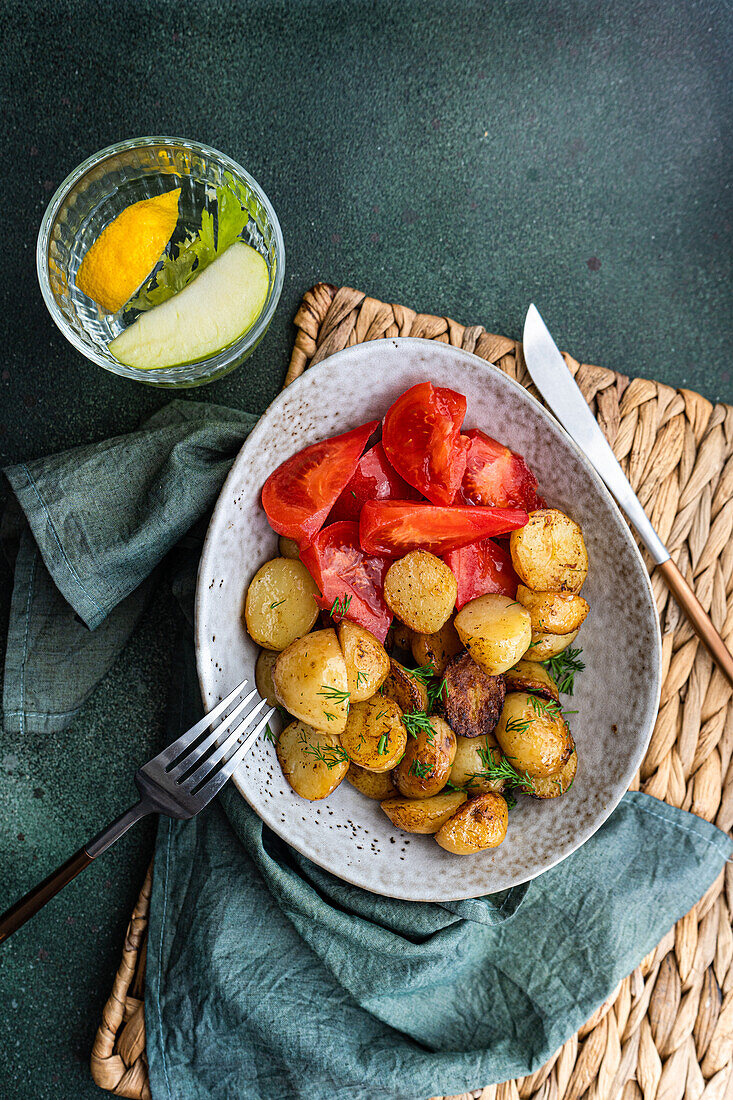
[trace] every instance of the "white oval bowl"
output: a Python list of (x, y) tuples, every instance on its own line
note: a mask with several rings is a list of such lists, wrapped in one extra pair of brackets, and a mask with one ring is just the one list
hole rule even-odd
[(430, 837), (409, 835), (394, 828), (377, 803), (364, 797), (345, 781), (326, 801), (313, 803), (300, 799), (285, 782), (272, 744), (260, 739), (232, 779), (241, 794), (272, 830), (305, 856), (347, 882), (390, 897), (437, 902), (478, 897), (527, 881), (569, 856), (599, 828), (621, 799), (643, 758), (657, 713), (661, 678), (661, 643), (657, 613), (646, 568), (625, 521), (594, 469), (561, 427), (524, 388), (478, 357), (437, 341), (396, 338), (355, 345), (314, 366), (277, 397), (246, 440), (223, 487), (209, 527), (199, 569), (196, 599), (196, 655), (204, 704), (210, 708), (246, 676), (253, 684), (257, 648), (247, 636), (242, 617), (245, 592), (258, 567), (277, 554), (277, 541), (260, 504), (261, 486), (274, 468), (303, 447), (382, 416), (399, 393), (426, 379), (466, 394), (468, 405), (465, 427), (478, 427), (525, 456), (549, 504), (568, 512), (583, 527), (591, 568), (583, 593), (592, 608), (578, 638), (586, 667), (566, 708), (579, 711), (570, 720), (579, 755), (578, 776), (564, 798), (539, 802), (522, 796), (510, 815), (508, 835), (502, 847), (470, 856), (451, 856)]

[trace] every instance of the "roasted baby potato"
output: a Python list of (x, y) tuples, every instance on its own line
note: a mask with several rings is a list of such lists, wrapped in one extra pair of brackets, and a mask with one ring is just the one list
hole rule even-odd
[(505, 757), (519, 771), (538, 778), (549, 776), (561, 769), (573, 750), (573, 741), (558, 704), (526, 693), (518, 692), (507, 695), (495, 735)]
[(549, 776), (533, 779), (531, 789), (527, 787), (520, 788), (535, 799), (546, 799), (558, 797), (566, 793), (571, 787), (576, 775), (578, 763), (577, 752), (573, 744), (573, 750), (567, 761), (559, 771)]
[(257, 690), (261, 698), (265, 699), (270, 706), (276, 706), (278, 702), (272, 678), (273, 667), (279, 656), (277, 652), (264, 649), (259, 653), (255, 666), (255, 681)]
[(319, 800), (328, 796), (339, 784), (347, 773), (349, 764), (346, 754), (341, 747), (338, 736), (321, 732), (300, 721), (296, 721), (287, 726), (280, 734), (276, 747), (277, 755), (284, 775), (293, 790), (302, 797), (309, 800)]
[(489, 734), (479, 737), (468, 738), (461, 736), (456, 736), (456, 751), (449, 778), (450, 783), (454, 786), (467, 790), (471, 796), (492, 792), (499, 793), (504, 789), (505, 779), (488, 779), (485, 775), (488, 766), (497, 765), (501, 762), (502, 754), (493, 735)]
[(530, 692), (550, 699), (559, 700), (559, 692), (555, 682), (543, 666), (536, 661), (522, 659), (511, 669), (504, 674), (507, 692)]
[(525, 655), (525, 661), (534, 663), (547, 660), (558, 655), (574, 641), (579, 631), (575, 631), (569, 634), (560, 635), (545, 633), (533, 633), (532, 642)]
[(436, 702), (436, 709), (445, 719), (456, 734), (466, 738), (479, 737), (493, 731), (499, 719), (506, 692), (503, 676), (490, 676), (476, 663), (468, 653), (464, 652), (451, 659), (444, 673), (444, 687)]
[(450, 659), (463, 650), (463, 645), (454, 626), (453, 621), (449, 619), (440, 630), (432, 634), (411, 633), (411, 644), (412, 654), (416, 662), (421, 666), (432, 665), (437, 675), (442, 675)]
[(508, 824), (508, 810), (506, 801), (500, 794), (486, 793), (470, 799), (461, 805), (457, 812), (445, 822), (435, 835), (436, 842), (446, 850), (455, 854), (470, 854), (489, 848), (499, 847), (506, 835)]
[(339, 734), (345, 729), (349, 700), (346, 664), (334, 629), (330, 628), (313, 632), (293, 642), (278, 656), (272, 674), (275, 695), (282, 706), (295, 717), (319, 730)]
[(445, 721), (436, 716), (429, 719), (432, 731), (419, 728), (414, 737), (409, 737), (403, 758), (393, 772), (396, 786), (401, 794), (409, 798), (427, 798), (438, 794), (444, 786), (450, 774), (456, 750), (456, 736)]
[(455, 617), (455, 627), (460, 637), (473, 659), (489, 675), (497, 675), (512, 667), (524, 654), (531, 642), (531, 624), (529, 612), (515, 601), (499, 594), (487, 594), (468, 602)]
[(351, 704), (363, 701), (374, 695), (386, 678), (390, 669), (390, 661), (385, 649), (375, 637), (365, 628), (344, 618), (336, 629), (346, 665)]
[(435, 834), (447, 820), (456, 812), (467, 797), (464, 792), (447, 792), (425, 799), (391, 798), (381, 803), (381, 807), (395, 826), (405, 832), (419, 834)]
[(456, 577), (442, 560), (426, 550), (414, 550), (392, 564), (387, 571), (384, 582), (384, 599), (397, 618), (412, 630), (425, 634), (435, 633), (446, 623), (454, 609), (457, 592)]
[(394, 619), (390, 628), (387, 641), (384, 646), (391, 652), (396, 649), (408, 653), (410, 652), (412, 643), (413, 633), (405, 624), (401, 623), (398, 619)]
[(517, 590), (517, 601), (530, 612), (533, 633), (547, 633), (561, 635), (577, 632), (589, 612), (589, 605), (582, 597), (572, 593), (552, 592), (536, 592), (520, 584)]
[(408, 669), (393, 658), (390, 658), (390, 671), (380, 690), (379, 694), (395, 701), (402, 712), (407, 713), (427, 710), (428, 702), (427, 688), (424, 683), (413, 675)]
[(377, 694), (372, 699), (357, 703), (350, 707), (346, 726), (341, 736), (341, 744), (351, 760), (363, 768), (377, 772), (391, 771), (401, 758), (406, 748), (407, 734), (401, 720), (402, 712), (394, 701)]
[(281, 535), (278, 539), (278, 548), (281, 557), (294, 560), (299, 560), (299, 549), (296, 541)]
[(306, 567), (302, 562), (280, 557), (265, 563), (256, 573), (248, 589), (245, 602), (245, 619), (248, 632), (256, 644), (268, 649), (282, 651), (296, 639), (308, 633), (315, 623), (319, 610), (315, 600), (318, 589)]
[(513, 566), (521, 581), (529, 588), (539, 592), (579, 592), (588, 574), (588, 556), (580, 527), (566, 515), (557, 509), (542, 509), (530, 513), (528, 523), (522, 528), (512, 532), (510, 538), (510, 550)]
[(351, 762), (345, 778), (362, 794), (371, 799), (381, 801), (397, 795), (397, 791), (393, 781), (394, 771), (384, 772), (376, 772), (365, 769)]

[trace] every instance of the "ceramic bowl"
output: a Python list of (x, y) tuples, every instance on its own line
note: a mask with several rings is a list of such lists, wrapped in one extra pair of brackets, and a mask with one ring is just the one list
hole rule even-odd
[(469, 856), (450, 855), (430, 837), (408, 835), (394, 828), (376, 802), (366, 799), (345, 781), (326, 801), (311, 803), (297, 797), (282, 776), (272, 743), (259, 741), (233, 778), (238, 790), (272, 830), (315, 863), (350, 883), (387, 896), (436, 902), (481, 896), (530, 880), (571, 854), (599, 828), (622, 798), (645, 753), (659, 704), (661, 646), (658, 620), (647, 571), (626, 522), (590, 464), (559, 425), (526, 390), (480, 358), (439, 342), (415, 339), (391, 339), (352, 346), (308, 370), (274, 401), (243, 445), (223, 488), (210, 524), (199, 572), (196, 606), (196, 640), (199, 677), (205, 705), (211, 707), (245, 677), (253, 681), (257, 649), (245, 632), (242, 613), (246, 588), (259, 566), (277, 554), (277, 540), (260, 505), (261, 486), (275, 467), (306, 445), (383, 416), (391, 402), (411, 385), (426, 379), (458, 390), (468, 398), (465, 427), (479, 427), (525, 456), (550, 504), (568, 512), (583, 528), (590, 559), (590, 572), (582, 593), (592, 608), (578, 638), (586, 668), (577, 678), (575, 695), (564, 704), (577, 712), (569, 721), (580, 755), (577, 779), (565, 798), (540, 802), (522, 796), (510, 815), (507, 840), (497, 849)]

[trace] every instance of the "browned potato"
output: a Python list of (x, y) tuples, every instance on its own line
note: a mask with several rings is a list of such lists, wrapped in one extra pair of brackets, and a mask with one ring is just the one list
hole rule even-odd
[(411, 648), (413, 633), (405, 624), (401, 623), (398, 619), (394, 619), (390, 628), (387, 641), (384, 646), (390, 653), (395, 649), (409, 653)]
[(544, 633), (533, 633), (532, 642), (525, 654), (526, 662), (540, 662), (556, 656), (569, 646), (576, 638), (578, 630), (569, 634), (559, 635)]
[(280, 557), (267, 562), (257, 571), (248, 589), (245, 602), (245, 619), (248, 632), (255, 643), (270, 650), (283, 650), (295, 640), (308, 633), (314, 624), (318, 615), (318, 607), (315, 601), (318, 589), (309, 572), (302, 562)]
[(440, 630), (432, 634), (412, 633), (411, 642), (412, 653), (415, 660), (421, 666), (432, 665), (437, 675), (442, 675), (450, 659), (463, 649), (463, 645), (459, 637), (452, 620), (448, 620)]
[(394, 771), (384, 772), (376, 772), (365, 769), (351, 762), (345, 777), (359, 792), (367, 797), (381, 802), (397, 794), (393, 779)]
[(405, 832), (419, 834), (432, 834), (437, 832), (441, 827), (458, 809), (468, 796), (462, 792), (447, 792), (425, 799), (391, 798), (381, 803), (381, 807), (395, 826)]
[(451, 659), (444, 673), (444, 687), (436, 702), (436, 710), (441, 713), (455, 733), (467, 738), (479, 737), (492, 732), (498, 722), (505, 696), (504, 676), (490, 676), (465, 652)]
[(317, 729), (338, 734), (344, 730), (349, 706), (348, 680), (345, 662), (334, 628), (316, 631), (296, 640), (279, 655), (272, 672), (275, 695), (288, 712)]
[(280, 556), (288, 559), (299, 560), (299, 550), (297, 542), (291, 539), (281, 535), (278, 540), (278, 545)]
[(512, 667), (524, 654), (531, 642), (531, 624), (529, 612), (517, 602), (499, 594), (487, 594), (468, 602), (455, 617), (455, 627), (461, 639), (475, 662), (481, 666), (488, 675), (497, 675)]
[(552, 700), (544, 700), (526, 693), (518, 692), (507, 695), (499, 722), (495, 732), (496, 738), (507, 760), (519, 771), (538, 778), (548, 776), (560, 770), (572, 752), (573, 744), (571, 736), (558, 704)]
[(407, 713), (427, 710), (428, 700), (427, 688), (424, 683), (413, 675), (409, 669), (390, 657), (390, 671), (380, 690), (380, 694), (395, 701), (402, 712)]
[(438, 831), (435, 838), (438, 844), (446, 850), (455, 854), (471, 854), (485, 849), (497, 847), (502, 843), (506, 835), (508, 824), (508, 810), (506, 801), (500, 794), (489, 793), (467, 800), (457, 811)]
[(566, 515), (557, 509), (543, 509), (530, 513), (528, 524), (510, 534), (510, 550), (514, 568), (520, 579), (526, 586), (538, 592), (579, 592), (588, 574), (588, 556), (580, 527)]
[(533, 779), (531, 789), (526, 787), (521, 788), (532, 797), (538, 799), (546, 799), (558, 797), (566, 793), (571, 787), (576, 775), (578, 763), (577, 752), (573, 746), (573, 751), (564, 765), (559, 771), (549, 776)]
[(297, 721), (287, 726), (281, 733), (276, 746), (276, 751), (284, 776), (294, 791), (303, 798), (310, 800), (319, 800), (328, 796), (339, 784), (347, 773), (349, 765), (348, 757), (340, 745), (338, 736), (317, 731), (305, 723)]
[(453, 786), (467, 790), (471, 796), (491, 792), (500, 793), (506, 784), (504, 779), (490, 779), (481, 774), (486, 772), (488, 766), (501, 764), (502, 754), (492, 733), (479, 737), (468, 738), (461, 736), (456, 736), (456, 752), (449, 779)]
[(262, 649), (259, 654), (255, 666), (255, 680), (257, 690), (261, 698), (265, 699), (270, 706), (276, 706), (278, 702), (272, 678), (273, 667), (279, 656), (278, 652)]
[(520, 584), (517, 590), (517, 601), (530, 612), (533, 633), (547, 633), (561, 635), (577, 632), (588, 614), (589, 605), (582, 597), (571, 593), (551, 592), (536, 592)]
[(390, 667), (389, 657), (380, 642), (367, 629), (344, 618), (336, 629), (346, 665), (351, 703), (361, 702), (373, 696), (387, 677)]
[(559, 702), (559, 692), (555, 682), (543, 666), (537, 662), (523, 659), (519, 661), (515, 667), (507, 671), (504, 675), (507, 692), (530, 692)]
[(456, 750), (456, 736), (444, 720), (438, 717), (430, 718), (431, 732), (421, 728), (417, 730), (415, 736), (408, 738), (407, 746), (403, 757), (394, 772), (395, 783), (401, 794), (410, 798), (425, 798), (438, 794), (443, 788), (450, 774)]
[(378, 772), (388, 771), (395, 767), (405, 751), (407, 738), (406, 730), (401, 720), (402, 712), (395, 702), (378, 694), (369, 700), (355, 704), (350, 708), (345, 730), (341, 737), (341, 742), (350, 759), (361, 767)]
[(412, 630), (425, 634), (435, 633), (445, 624), (454, 610), (457, 591), (456, 577), (442, 560), (426, 550), (414, 550), (391, 565), (384, 579), (384, 599), (396, 616)]

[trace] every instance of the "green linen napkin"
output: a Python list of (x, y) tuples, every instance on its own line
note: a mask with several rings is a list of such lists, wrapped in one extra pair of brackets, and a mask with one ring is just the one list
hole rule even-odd
[[(491, 897), (441, 905), (395, 901), (348, 886), (309, 862), (273, 835), (229, 786), (217, 803), (191, 822), (161, 821), (157, 842), (147, 961), (146, 1024), (151, 1086), (154, 1100), (297, 1097), (315, 1100), (410, 1098), (458, 1092), (533, 1071), (579, 1026), (712, 882), (733, 848), (730, 839), (707, 822), (638, 793), (628, 794), (600, 831), (575, 854), (530, 884)], [(175, 401), (131, 435), (6, 470), (22, 512), (7, 517), (3, 531), (16, 556), (3, 700), (6, 724), (13, 729), (64, 729), (124, 645), (157, 578), (167, 575), (181, 603), (183, 628), (177, 680), (172, 686), (171, 739), (201, 713), (192, 655), (189, 612), (204, 518), (254, 417), (213, 406)], [(176, 545), (175, 568), (160, 565)]]

